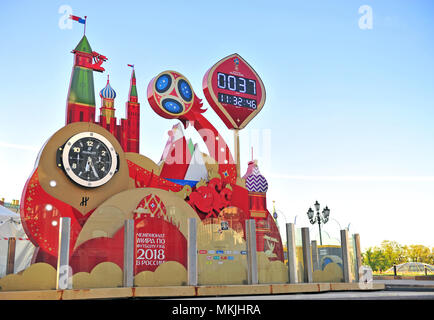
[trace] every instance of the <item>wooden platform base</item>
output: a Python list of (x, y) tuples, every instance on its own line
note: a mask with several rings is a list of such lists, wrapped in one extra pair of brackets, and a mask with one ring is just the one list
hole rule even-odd
[(122, 288), (96, 288), (90, 289), (56, 290), (26, 291), (16, 291), (0, 292), (0, 300), (67, 300), (100, 299), (113, 299), (143, 297), (143, 298), (170, 297), (223, 296), (246, 295), (258, 295), (277, 294), (300, 293), (326, 292), (333, 291), (365, 291), (384, 290), (386, 285), (378, 283), (372, 283), (368, 285), (361, 285), (358, 283), (301, 283), (299, 284), (274, 284), (252, 285), (226, 285), (190, 286), (144, 287)]

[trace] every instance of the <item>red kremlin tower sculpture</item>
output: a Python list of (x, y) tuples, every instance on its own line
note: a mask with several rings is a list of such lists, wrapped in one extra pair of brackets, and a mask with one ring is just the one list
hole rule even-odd
[(140, 106), (138, 99), (136, 84), (135, 71), (133, 67), (131, 78), (128, 101), (126, 103), (126, 111), (127, 119), (120, 119), (119, 125), (115, 116), (114, 100), (117, 94), (111, 86), (108, 78), (106, 87), (100, 91), (101, 103), (99, 121), (95, 121), (95, 107), (96, 109), (93, 71), (102, 72), (106, 70), (100, 66), (107, 58), (92, 50), (86, 36), (84, 36), (72, 52), (74, 55), (74, 63), (70, 83), (67, 101), (66, 116), (66, 124), (77, 122), (90, 122), (98, 124), (106, 129), (116, 137), (125, 152), (132, 152), (139, 153), (140, 115)]

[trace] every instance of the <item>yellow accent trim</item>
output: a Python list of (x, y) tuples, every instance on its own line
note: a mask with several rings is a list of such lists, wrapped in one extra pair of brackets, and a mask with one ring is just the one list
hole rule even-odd
[(264, 218), (266, 217), (266, 213), (264, 212), (250, 212), (250, 215), (253, 217), (259, 217)]
[(71, 104), (83, 106), (91, 107), (95, 108), (95, 105), (93, 105), (82, 103), (72, 102), (68, 100), (68, 104)]
[(249, 192), (249, 196), (260, 197), (265, 197), (265, 193), (257, 192)]

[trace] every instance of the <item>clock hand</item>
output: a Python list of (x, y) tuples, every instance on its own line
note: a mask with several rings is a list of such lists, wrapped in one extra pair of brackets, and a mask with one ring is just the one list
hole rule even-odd
[(89, 156), (86, 164), (85, 169), (86, 172), (90, 171), (89, 166), (91, 162), (91, 158)]
[(90, 165), (94, 174), (98, 179), (99, 177), (99, 175), (98, 175), (96, 170), (93, 164), (92, 160), (90, 160)]

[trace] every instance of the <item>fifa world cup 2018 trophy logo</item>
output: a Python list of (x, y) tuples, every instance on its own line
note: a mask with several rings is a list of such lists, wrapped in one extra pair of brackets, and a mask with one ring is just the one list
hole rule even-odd
[(240, 59), (236, 58), (234, 60), (235, 67), (235, 71), (238, 71), (239, 69), (239, 60)]

